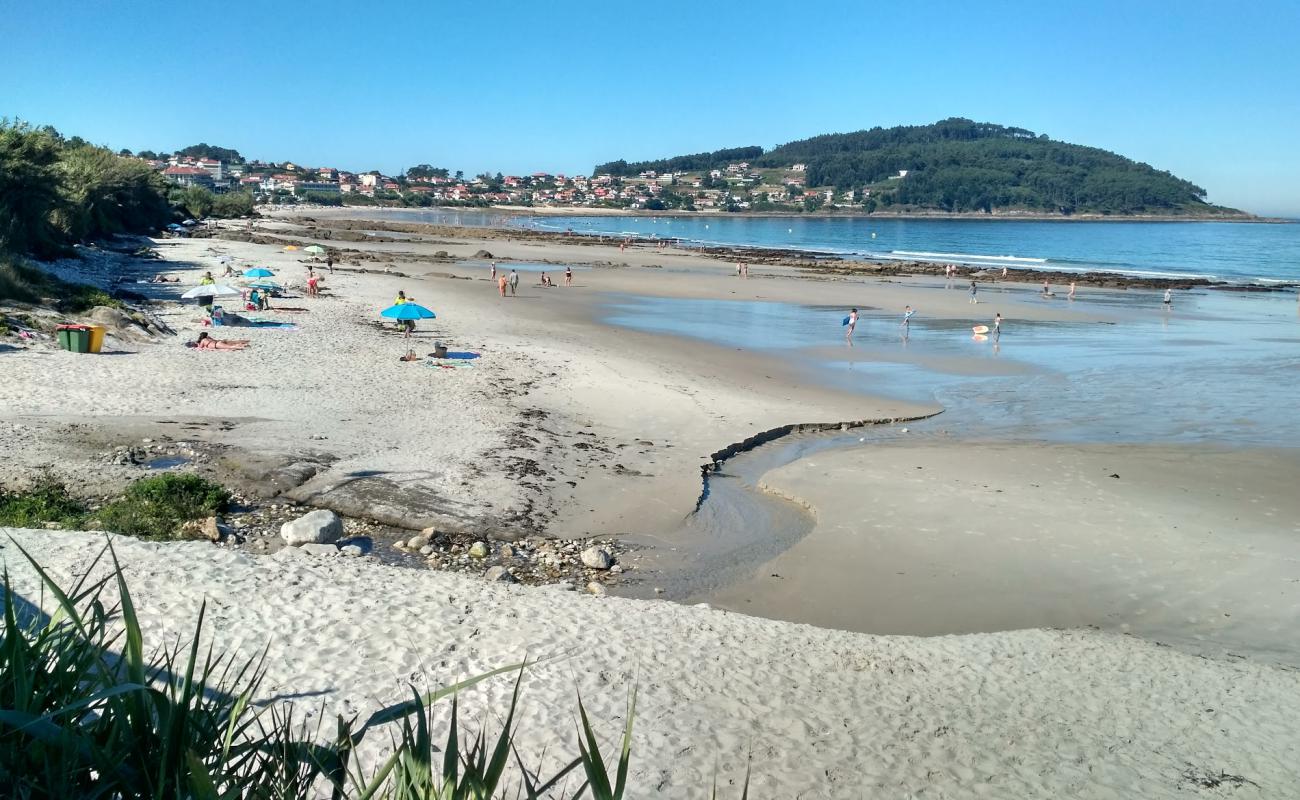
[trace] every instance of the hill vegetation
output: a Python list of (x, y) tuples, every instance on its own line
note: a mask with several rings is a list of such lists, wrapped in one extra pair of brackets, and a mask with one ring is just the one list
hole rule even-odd
[[(741, 148), (706, 154), (632, 163), (618, 161), (597, 166), (597, 174), (636, 175), (645, 171), (718, 170), (743, 159), (764, 181), (853, 194), (850, 203), (866, 210), (968, 212), (1027, 211), (1068, 215), (1077, 213), (1213, 215), (1241, 213), (1206, 203), (1206, 190), (1189, 181), (1106, 150), (1058, 141), (1025, 129), (954, 118), (929, 125), (871, 129), (852, 133), (823, 135), (785, 144), (764, 153), (760, 148)], [(797, 177), (783, 173), (772, 176), (761, 171), (791, 171), (800, 164)]]

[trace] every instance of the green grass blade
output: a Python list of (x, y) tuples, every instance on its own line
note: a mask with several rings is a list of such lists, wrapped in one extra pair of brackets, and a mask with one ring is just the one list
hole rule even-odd
[(186, 762), (188, 769), (188, 783), (190, 790), (190, 795), (197, 800), (219, 800), (219, 796), (214, 782), (206, 767), (192, 749), (186, 752)]
[(521, 663), (498, 668), (426, 694), (422, 696), (417, 696), (414, 701), (409, 701), (382, 709), (371, 715), (358, 731), (357, 741), (371, 728), (388, 723), (429, 707), (438, 701), (463, 689), (471, 687), (487, 679), (522, 668), (525, 664)]
[(113, 565), (119, 593), (121, 612), (126, 633), (126, 641), (124, 652), (129, 681), (138, 684), (146, 683), (144, 666), (142, 633), (132, 600), (119, 562), (110, 540), (107, 545)]
[(579, 734), (580, 755), (593, 796), (597, 800), (613, 800), (612, 788), (594, 732), (591, 726), (580, 696), (578, 700), (581, 722), (581, 730)]
[(627, 717), (622, 742), (615, 788), (615, 798), (622, 798), (625, 792), (630, 761), (631, 742), (632, 732), (636, 709), (638, 686), (634, 686), (631, 695), (627, 710)]

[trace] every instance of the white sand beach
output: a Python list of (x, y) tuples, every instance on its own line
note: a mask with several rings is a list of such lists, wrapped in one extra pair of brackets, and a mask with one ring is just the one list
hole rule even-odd
[[(1040, 630), (925, 638), (853, 634), (672, 603), (577, 596), (552, 589), (488, 585), (476, 579), (345, 561), (259, 558), (198, 543), (160, 545), (119, 538), (114, 542), (151, 645), (186, 636), (205, 598), (212, 639), (249, 657), (268, 647), (267, 697), (309, 709), (363, 713), (410, 696), (406, 685), (434, 686), (528, 658), (543, 658), (524, 678), (518, 747), (554, 770), (560, 754), (573, 750), (578, 693), (611, 746), (621, 730), (628, 693), (637, 686), (631, 797), (695, 797), (716, 778), (724, 796), (738, 796), (747, 755), (753, 753), (751, 797), (847, 797), (1184, 798), (1190, 796), (1288, 798), (1300, 782), (1296, 752), (1300, 714), (1300, 672), (1247, 660), (1196, 657), (1131, 636), (1085, 630)], [(0, 553), (18, 591), (32, 600), (39, 596), (36, 580), (8, 537), (35, 554), (56, 580), (72, 580), (102, 548), (102, 537), (81, 533), (5, 530)], [(466, 721), (503, 710), (513, 684), (503, 677), (461, 696)], [(1198, 782), (1227, 774), (1244, 779), (1205, 790)], [(374, 766), (381, 752), (366, 749), (363, 763)]]
[[(245, 352), (204, 352), (181, 346), (203, 329), (197, 308), (174, 299), (223, 257), (270, 268), (295, 289), (306, 279), (302, 255), (281, 245), (323, 236), (290, 217), (258, 222), (262, 244), (225, 238), (165, 239), (146, 269), (182, 276), (182, 284), (132, 284), (160, 301), (152, 310), (179, 335), (148, 340), (113, 334), (100, 357), (33, 346), (0, 354), (0, 480), (15, 481), (53, 463), (86, 494), (108, 494), (149, 471), (104, 460), (112, 448), (148, 440), (205, 448), (207, 473), (256, 487), (280, 468), (310, 465), (286, 497), (412, 531), (428, 526), (504, 542), (526, 535), (620, 538), (631, 545), (611, 593), (665, 598), (596, 597), (353, 559), (285, 559), (204, 543), (116, 542), (152, 642), (187, 633), (200, 601), (209, 599), (214, 639), (247, 654), (270, 646), (269, 698), (283, 693), (304, 708), (360, 711), (405, 698), (408, 680), (444, 682), (530, 657), (546, 658), (526, 677), (521, 752), (571, 738), (577, 691), (613, 740), (631, 686), (641, 687), (634, 750), (635, 796), (694, 797), (714, 776), (733, 793), (751, 751), (757, 797), (1290, 797), (1300, 782), (1300, 652), (1294, 640), (1300, 609), (1295, 452), (1269, 448), (957, 441), (934, 436), (800, 458), (763, 476), (760, 487), (805, 523), (776, 535), (783, 551), (718, 555), (683, 526), (702, 494), (701, 470), (721, 450), (781, 426), (899, 420), (941, 411), (935, 399), (902, 399), (886, 376), (867, 394), (820, 378), (815, 364), (832, 359), (963, 376), (1027, 374), (1013, 361), (935, 356), (865, 339), (849, 353), (834, 322), (851, 305), (895, 331), (903, 305), (923, 305), (926, 320), (969, 338), (969, 326), (1000, 312), (1011, 325), (1128, 325), (1151, 311), (1133, 302), (1043, 303), (1029, 286), (989, 286), (980, 307), (934, 280), (821, 275), (778, 263), (756, 266), (740, 281), (732, 264), (692, 252), (444, 232), (331, 242), (346, 251), (321, 298), (288, 297), (277, 304), (305, 310), (262, 313), (298, 329), (218, 328), (214, 336), (252, 340)], [(825, 310), (829, 342), (803, 359), (775, 357), (768, 348), (609, 324), (610, 308), (629, 298), (772, 301)], [(65, 580), (86, 568), (102, 537), (63, 531), (5, 531), (0, 551), (20, 592), (34, 601), (36, 589), (9, 535)], [(524, 271), (518, 296), (499, 297), (481, 249), (500, 262), (575, 268), (574, 287), (545, 288)], [(439, 313), (409, 340), (378, 323), (398, 290)], [(699, 596), (674, 589), (672, 570), (736, 567), (744, 574)], [(411, 348), (421, 357), (439, 343), (480, 356), (449, 369), (397, 360)], [(506, 679), (467, 694), (468, 719), (499, 707), (511, 687)]]

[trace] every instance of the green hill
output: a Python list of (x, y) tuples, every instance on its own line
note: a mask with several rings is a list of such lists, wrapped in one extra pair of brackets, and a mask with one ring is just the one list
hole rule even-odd
[[(635, 175), (647, 170), (666, 171), (720, 169), (739, 159), (735, 152), (769, 180), (772, 172), (803, 165), (804, 189), (832, 189), (855, 193), (852, 203), (866, 210), (968, 212), (1023, 211), (1058, 214), (1150, 214), (1200, 216), (1238, 215), (1242, 212), (1208, 204), (1205, 190), (1189, 181), (1109, 151), (1058, 141), (1025, 129), (952, 118), (931, 125), (878, 128), (851, 133), (822, 135), (785, 144), (764, 153), (760, 148), (743, 148), (693, 156), (635, 163), (619, 162), (597, 166), (597, 174)], [(784, 182), (797, 173), (785, 173)]]

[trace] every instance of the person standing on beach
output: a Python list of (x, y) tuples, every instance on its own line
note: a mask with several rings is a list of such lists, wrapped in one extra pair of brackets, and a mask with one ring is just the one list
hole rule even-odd
[(856, 308), (852, 308), (847, 318), (847, 322), (846, 341), (851, 341), (856, 325), (858, 318), (858, 311)]
[(1071, 281), (1067, 297), (1071, 301), (1075, 300), (1076, 288), (1076, 283), (1073, 281)]
[(504, 298), (506, 295), (507, 283), (507, 279), (505, 275), (500, 275), (496, 281), (500, 297)]
[(1002, 320), (1000, 313), (996, 313), (993, 323), (993, 328), (992, 332), (994, 340), (996, 341), (1000, 340), (1000, 336)]
[(333, 251), (327, 252), (326, 264), (329, 271), (332, 275), (334, 272), (334, 260)]
[(909, 304), (905, 309), (905, 310), (901, 324), (904, 339), (908, 338), (910, 331), (910, 320), (915, 313)]
[(977, 295), (978, 291), (976, 283), (973, 279), (970, 283), (969, 292), (969, 304), (977, 304), (978, 302)]
[(1048, 297), (1052, 294), (1049, 281), (1045, 279), (1043, 284), (1042, 293), (1044, 297)]
[(566, 287), (571, 286), (573, 276), (571, 266), (566, 265), (564, 276), (564, 282)]
[(1170, 288), (1166, 288), (1163, 298), (1163, 305), (1164, 311), (1168, 312), (1171, 311), (1172, 305), (1172, 293)]
[(516, 270), (512, 269), (508, 279), (508, 283), (512, 297), (517, 294), (517, 288), (519, 281), (519, 277)]
[(490, 280), (495, 283), (497, 279), (497, 265), (494, 261), (490, 266)]

